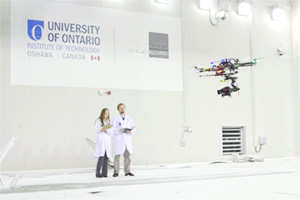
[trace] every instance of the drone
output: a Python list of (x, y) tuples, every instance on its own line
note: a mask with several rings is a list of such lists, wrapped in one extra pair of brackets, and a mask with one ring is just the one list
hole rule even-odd
[(240, 89), (237, 82), (238, 77), (235, 76), (238, 72), (239, 67), (249, 67), (253, 66), (257, 63), (258, 59), (255, 59), (251, 62), (247, 62), (241, 63), (240, 64), (239, 59), (229, 58), (225, 58), (218, 62), (220, 64), (217, 64), (217, 62), (210, 62), (210, 66), (206, 68), (201, 68), (195, 65), (195, 69), (197, 73), (214, 72), (216, 72), (213, 74), (199, 75), (199, 77), (218, 76), (225, 77), (220, 81), (222, 82), (226, 82), (231, 81), (230, 86), (227, 86), (218, 90), (217, 89), (217, 94), (223, 96), (221, 97), (227, 96), (231, 97), (231, 94), (240, 90)]

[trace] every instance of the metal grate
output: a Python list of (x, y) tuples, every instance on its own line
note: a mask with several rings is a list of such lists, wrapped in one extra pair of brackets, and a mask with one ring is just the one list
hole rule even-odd
[(231, 155), (235, 153), (242, 154), (244, 153), (243, 148), (243, 127), (222, 127), (222, 135), (223, 141), (222, 139), (223, 145), (223, 155)]

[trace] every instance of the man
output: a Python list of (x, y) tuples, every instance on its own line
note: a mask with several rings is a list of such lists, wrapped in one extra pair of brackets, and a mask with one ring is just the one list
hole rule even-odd
[(124, 157), (124, 166), (125, 176), (134, 176), (134, 174), (130, 172), (130, 167), (131, 161), (129, 156), (133, 154), (132, 141), (132, 134), (134, 133), (135, 129), (135, 125), (134, 121), (129, 115), (125, 114), (126, 107), (125, 104), (121, 103), (117, 106), (119, 113), (120, 114), (113, 118), (114, 136), (114, 147), (115, 151), (114, 168), (114, 172), (113, 177), (118, 177), (119, 175), (120, 161), (120, 156), (123, 155)]

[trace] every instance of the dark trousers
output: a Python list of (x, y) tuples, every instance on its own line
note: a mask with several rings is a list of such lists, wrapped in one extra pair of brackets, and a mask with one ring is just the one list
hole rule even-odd
[[(96, 176), (107, 176), (108, 170), (108, 158), (106, 154), (106, 153), (105, 151), (105, 155), (101, 157), (98, 158), (98, 160), (96, 170)], [(101, 172), (102, 169), (102, 174)]]

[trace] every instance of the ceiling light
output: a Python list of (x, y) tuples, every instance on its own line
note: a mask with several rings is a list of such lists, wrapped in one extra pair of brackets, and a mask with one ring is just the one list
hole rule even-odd
[(272, 8), (272, 19), (275, 21), (281, 21), (284, 17), (284, 9), (277, 6), (273, 7)]
[(206, 10), (210, 10), (212, 6), (212, 0), (199, 0), (199, 8), (202, 9)]
[(239, 15), (248, 16), (250, 12), (250, 3), (242, 1), (241, 1), (238, 6), (238, 13)]

